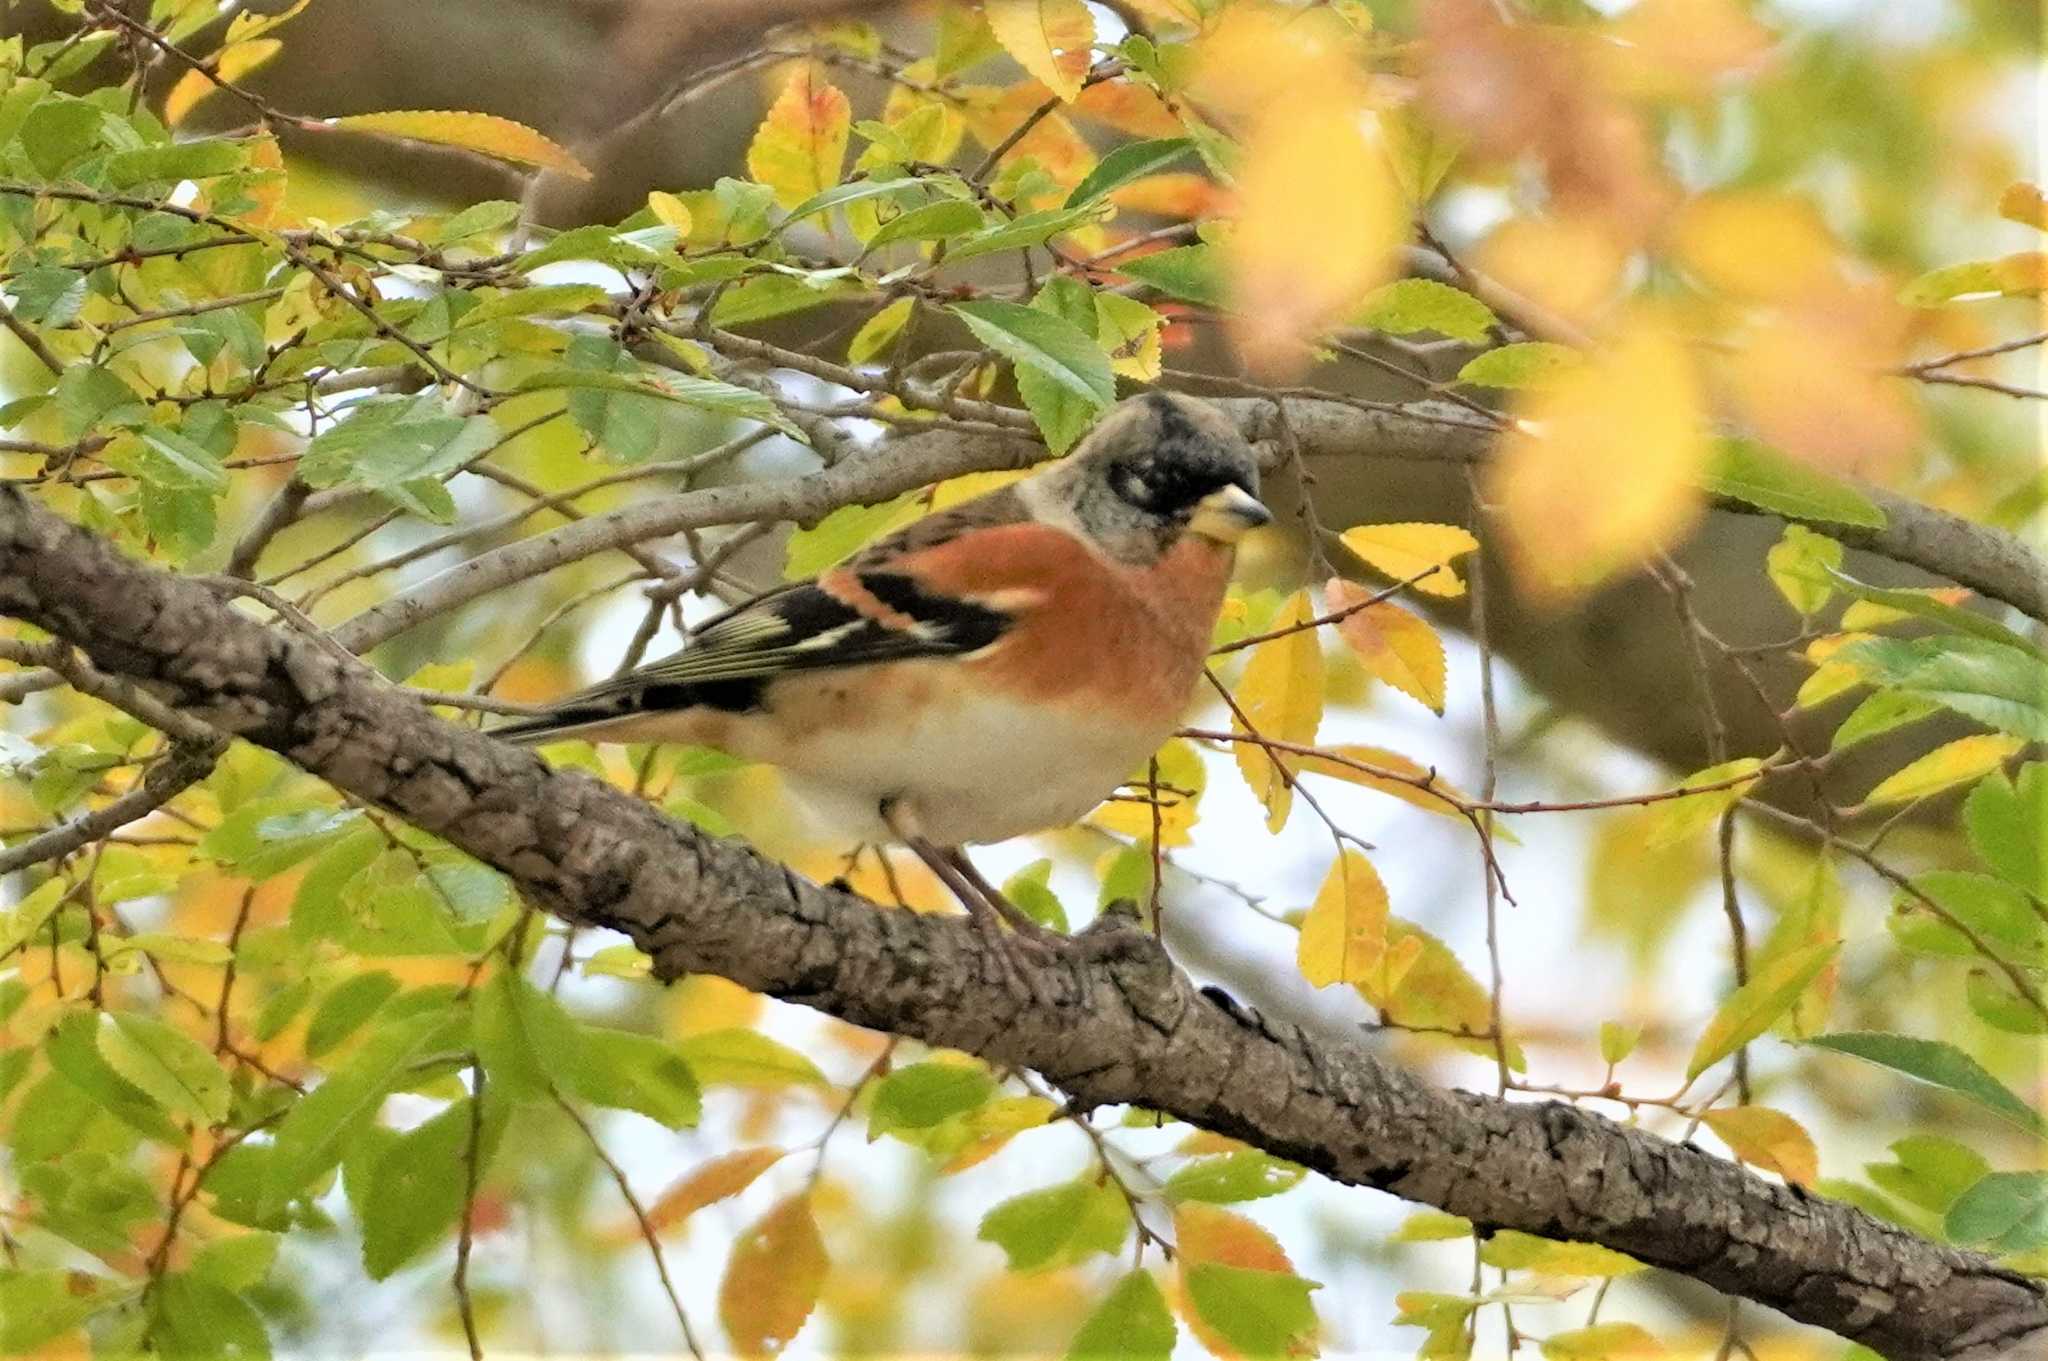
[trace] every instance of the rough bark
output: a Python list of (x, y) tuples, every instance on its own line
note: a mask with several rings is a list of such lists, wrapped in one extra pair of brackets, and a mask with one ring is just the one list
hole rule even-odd
[(8, 488), (0, 491), (0, 613), (31, 622), (81, 649), (96, 665), (433, 833), (509, 875), (525, 895), (569, 920), (623, 931), (653, 957), (659, 978), (701, 971), (871, 1027), (1037, 1070), (1083, 1105), (1135, 1102), (1247, 1141), (1346, 1183), (1379, 1188), (1496, 1227), (1603, 1244), (1865, 1343), (1897, 1361), (1969, 1361), (2048, 1355), (2048, 1288), (1976, 1255), (1926, 1241), (1847, 1206), (1764, 1180), (1732, 1163), (1560, 1103), (1515, 1103), (1431, 1086), (1356, 1044), (1335, 1044), (1211, 1001), (1144, 934), (1111, 919), (1093, 929), (1097, 952), (1047, 970), (1048, 1001), (1017, 987), (1001, 954), (963, 920), (884, 910), (852, 895), (807, 883), (734, 841), (711, 838), (598, 781), (434, 716), (418, 702), (303, 635), (265, 627), (228, 607), (206, 587), (130, 559)]

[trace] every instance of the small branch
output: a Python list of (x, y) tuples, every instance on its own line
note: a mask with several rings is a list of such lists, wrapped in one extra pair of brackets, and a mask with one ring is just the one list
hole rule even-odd
[(217, 738), (204, 745), (177, 746), (149, 767), (139, 784), (106, 805), (11, 848), (0, 849), (0, 876), (39, 862), (61, 858), (149, 815), (208, 776), (226, 742)]

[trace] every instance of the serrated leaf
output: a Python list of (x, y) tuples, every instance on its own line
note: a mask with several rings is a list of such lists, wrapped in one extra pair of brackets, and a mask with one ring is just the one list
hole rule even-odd
[(510, 1099), (544, 1098), (556, 1083), (568, 1088), (582, 1059), (579, 1026), (553, 995), (536, 988), (514, 971), (504, 968), (474, 992), (474, 1046), (494, 1092)]
[[(1359, 608), (1338, 621), (1337, 630), (1369, 674), (1420, 702), (1440, 717), (1444, 711), (1447, 673), (1444, 644), (1432, 625), (1420, 617), (1386, 600)], [(1332, 578), (1324, 589), (1329, 610), (1334, 614), (1370, 599), (1374, 593), (1340, 578)]]
[(846, 96), (835, 86), (818, 78), (813, 63), (803, 63), (782, 89), (757, 130), (747, 152), (748, 175), (773, 189), (776, 202), (785, 209), (794, 208), (840, 181), (852, 116)]
[[(1093, 398), (1077, 394), (1051, 376), (1029, 366), (1016, 369), (1017, 388), (1052, 454), (1062, 454), (1085, 433), (1102, 409)], [(1049, 279), (1031, 303), (1032, 309), (1062, 320), (1086, 336), (1095, 337), (1099, 330), (1099, 315), (1092, 289), (1078, 280), (1062, 275)]]
[(165, 1023), (134, 1013), (115, 1013), (97, 1029), (97, 1044), (101, 1058), (118, 1074), (167, 1109), (199, 1124), (213, 1125), (226, 1119), (230, 1095), (227, 1075), (211, 1053), (186, 1034)]
[(1007, 53), (1033, 77), (1067, 102), (1079, 97), (1084, 77), (1093, 59), (1091, 48), (1095, 34), (1093, 18), (1083, 0), (987, 0), (982, 13), (991, 32)]
[(1990, 774), (1974, 789), (1964, 804), (1963, 821), (1972, 847), (1983, 862), (2005, 880), (2036, 896), (2048, 896), (2048, 763), (2027, 762), (2010, 781), (2002, 772)]
[(1897, 691), (1881, 690), (1868, 696), (1839, 725), (1830, 740), (1830, 751), (1840, 750), (1856, 743), (1920, 720), (1939, 711), (1940, 706), (1927, 698)]
[(1018, 366), (1037, 372), (1099, 411), (1115, 401), (1115, 386), (1108, 359), (1090, 332), (1085, 332), (1058, 315), (1025, 305), (992, 300), (954, 304), (949, 309), (962, 318), (977, 339)]
[(578, 179), (589, 179), (592, 173), (562, 146), (526, 125), (494, 115), (455, 111), (386, 111), (325, 119), (325, 125), (339, 129), (395, 137), (455, 147), (516, 163), (557, 171)]
[(1304, 977), (1312, 986), (1323, 987), (1338, 983), (1361, 983), (1370, 979), (1385, 955), (1389, 904), (1387, 891), (1375, 869), (1362, 853), (1347, 847), (1333, 864), (1301, 924), (1296, 960)]
[(1133, 1271), (1122, 1278), (1087, 1319), (1066, 1351), (1066, 1361), (1168, 1361), (1176, 1341), (1177, 1330), (1156, 1279), (1146, 1271)]
[(567, 1075), (567, 1086), (576, 1096), (608, 1108), (635, 1111), (673, 1130), (695, 1126), (701, 1115), (701, 1093), (690, 1066), (672, 1046), (657, 1037), (606, 1027), (584, 1026), (577, 1032), (576, 1058)]
[(984, 1104), (996, 1091), (995, 1080), (983, 1065), (972, 1064), (929, 1061), (894, 1070), (877, 1086), (870, 1111), (870, 1136), (898, 1130), (924, 1130)]
[[(199, 102), (225, 85), (238, 83), (282, 50), (283, 43), (276, 39), (252, 37), (228, 42), (214, 57), (210, 71), (188, 70), (182, 74), (165, 98), (163, 112), (164, 125), (173, 129), (182, 124)], [(250, 16), (238, 13), (236, 21)]]
[(1944, 1231), (1957, 1242), (1985, 1245), (2000, 1253), (2023, 1253), (2048, 1245), (2048, 1173), (2036, 1171), (1990, 1172), (1967, 1190), (1948, 1209), (1944, 1218)]
[[(1322, 716), (1324, 700), (1324, 664), (1315, 630), (1297, 627), (1293, 631), (1256, 645), (1235, 689), (1234, 698), (1242, 717), (1233, 712), (1233, 731), (1274, 741), (1300, 745), (1313, 744)], [(1291, 770), (1294, 758), (1270, 754), (1256, 739), (1233, 742), (1233, 754), (1241, 772), (1266, 809), (1268, 830), (1277, 831), (1285, 823), (1292, 804)], [(1279, 630), (1308, 623), (1314, 612), (1306, 591), (1295, 592), (1274, 619)]]
[[(489, 1163), (504, 1122), (489, 1101), (480, 1116), (472, 1098), (463, 1097), (417, 1127), (398, 1135), (377, 1158), (360, 1201), (363, 1231), (362, 1260), (370, 1279), (383, 1280), (441, 1239), (460, 1219), (470, 1178), (469, 1161), (473, 1156), (479, 1178)], [(473, 1133), (481, 1136), (472, 1146)]]
[(1201, 1261), (1183, 1268), (1183, 1279), (1193, 1311), (1226, 1343), (1231, 1353), (1251, 1360), (1315, 1354), (1312, 1341), (1317, 1321), (1311, 1295), (1319, 1285), (1290, 1273)]
[(1768, 1107), (1746, 1106), (1708, 1110), (1703, 1121), (1743, 1161), (1779, 1174), (1789, 1183), (1811, 1186), (1818, 1178), (1818, 1152), (1811, 1135), (1792, 1117)]
[(1141, 178), (1160, 173), (1194, 152), (1194, 142), (1188, 138), (1165, 138), (1127, 143), (1114, 149), (1075, 187), (1066, 200), (1066, 206), (1070, 208), (1085, 206), (1105, 197), (1121, 186)]
[(1544, 387), (1555, 381), (1558, 376), (1583, 362), (1580, 353), (1568, 347), (1547, 342), (1533, 341), (1507, 344), (1481, 353), (1464, 364), (1457, 376), (1458, 382), (1501, 389), (1528, 389)]
[(1715, 441), (1713, 460), (1702, 475), (1701, 484), (1710, 492), (1789, 517), (1881, 529), (1888, 523), (1884, 511), (1852, 486), (1786, 456), (1771, 447), (1750, 439), (1730, 438)]
[(729, 1028), (688, 1035), (678, 1042), (678, 1049), (701, 1084), (765, 1088), (777, 1088), (792, 1085), (826, 1085), (824, 1076), (808, 1057), (752, 1029)]
[(963, 237), (982, 228), (985, 220), (981, 209), (972, 202), (954, 199), (940, 200), (903, 212), (880, 226), (865, 242), (866, 249), (872, 250), (903, 241), (921, 241)]
[(1856, 1057), (1965, 1097), (2040, 1138), (2048, 1138), (2048, 1121), (2005, 1087), (1974, 1059), (1947, 1041), (1928, 1040), (1883, 1032), (1839, 1032), (1812, 1037), (1807, 1044)]
[[(1464, 816), (1454, 801), (1464, 797), (1452, 784), (1420, 763), (1400, 753), (1387, 749), (1357, 744), (1328, 744), (1318, 747), (1319, 755), (1296, 757), (1296, 774), (1319, 774), (1371, 789), (1434, 814), (1464, 820)], [(1510, 838), (1504, 828), (1496, 827), (1492, 834), (1503, 841)], [(1441, 791), (1445, 798), (1431, 791)]]
[(1942, 1215), (1952, 1203), (1990, 1170), (1988, 1162), (1979, 1154), (1952, 1139), (1931, 1135), (1914, 1135), (1890, 1143), (1893, 1163), (1864, 1165), (1872, 1182), (1891, 1196)]
[(831, 1266), (813, 1216), (809, 1194), (798, 1194), (779, 1203), (740, 1236), (734, 1244), (719, 1290), (719, 1317), (735, 1350), (748, 1356), (778, 1354), (798, 1335), (815, 1307)]
[(378, 970), (355, 975), (345, 980), (327, 993), (309, 1020), (304, 1041), (305, 1052), (309, 1058), (319, 1058), (349, 1037), (400, 990), (399, 981), (391, 974)]
[(1234, 1203), (1281, 1194), (1298, 1184), (1305, 1175), (1304, 1167), (1278, 1159), (1262, 1150), (1246, 1148), (1216, 1156), (1193, 1160), (1170, 1176), (1161, 1190), (1170, 1201), (1197, 1201), (1211, 1203)]
[[(1367, 297), (1359, 318), (1361, 324), (1388, 333), (1405, 335), (1429, 330), (1475, 344), (1484, 341), (1497, 320), (1489, 306), (1460, 288), (1428, 279), (1408, 277), (1382, 286)], [(1551, 355), (1549, 367), (1557, 368), (1556, 357)]]
[(1761, 1035), (1795, 1004), (1804, 989), (1830, 964), (1841, 947), (1838, 941), (1800, 947), (1759, 966), (1751, 980), (1735, 990), (1721, 1005), (1697, 1041), (1687, 1067), (1688, 1081)]
[(291, 1107), (275, 1130), (263, 1199), (271, 1206), (280, 1207), (338, 1162), (344, 1142), (360, 1124), (370, 1119), (410, 1062), (448, 1025), (445, 1011), (406, 1016), (378, 1027), (347, 1062), (331, 1070), (321, 1084)]
[(1411, 589), (1440, 598), (1458, 598), (1466, 592), (1463, 580), (1450, 565), (1457, 558), (1478, 550), (1478, 542), (1469, 531), (1454, 525), (1408, 522), (1358, 525), (1344, 531), (1339, 538), (1346, 548), (1376, 570), (1400, 582), (1414, 578)]
[(1119, 261), (1116, 266), (1117, 272), (1178, 299), (1221, 311), (1226, 306), (1228, 293), (1221, 260), (1214, 247), (1203, 244), (1170, 249)]
[(1993, 728), (2036, 741), (2048, 740), (2048, 664), (2030, 652), (1969, 635), (1906, 640), (1862, 637), (1845, 642), (1831, 659), (1850, 669), (1856, 679), (1922, 695)]
[(1920, 757), (1881, 781), (1864, 799), (1866, 805), (1875, 806), (1921, 799), (1961, 783), (1977, 780), (2026, 747), (2026, 739), (2003, 734), (1978, 734), (1953, 740)]

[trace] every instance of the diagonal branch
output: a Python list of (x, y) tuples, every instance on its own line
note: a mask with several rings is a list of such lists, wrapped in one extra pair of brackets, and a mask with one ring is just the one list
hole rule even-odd
[(2048, 1288), (1977, 1255), (1929, 1242), (1844, 1204), (1769, 1182), (1732, 1163), (1566, 1105), (1513, 1102), (1434, 1087), (1355, 1044), (1333, 1044), (1205, 997), (1148, 936), (1109, 917), (1091, 931), (1095, 952), (1047, 971), (1049, 1002), (1016, 987), (1000, 950), (961, 920), (880, 909), (856, 896), (809, 884), (734, 841), (711, 838), (580, 772), (552, 770), (533, 755), (434, 717), (419, 703), (302, 635), (263, 628), (202, 585), (136, 562), (9, 489), (0, 489), (0, 613), (31, 622), (85, 651), (100, 670), (149, 688), (162, 702), (278, 753), (351, 795), (378, 804), (508, 874), (523, 893), (572, 922), (621, 930), (651, 955), (658, 978), (705, 971), (859, 1024), (1039, 1071), (1084, 1106), (1130, 1102), (1161, 1110), (1300, 1162), (1338, 1181), (1381, 1189), (1497, 1227), (1602, 1244), (1866, 1343), (1896, 1361), (1989, 1361), (2048, 1344)]

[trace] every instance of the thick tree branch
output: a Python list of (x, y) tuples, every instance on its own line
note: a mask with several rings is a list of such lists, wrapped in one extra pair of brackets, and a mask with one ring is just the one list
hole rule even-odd
[(1498, 1227), (1603, 1244), (1867, 1343), (1897, 1361), (1987, 1361), (2048, 1344), (2048, 1288), (1982, 1257), (1925, 1241), (1843, 1204), (1768, 1182), (1734, 1164), (1565, 1105), (1510, 1102), (1432, 1087), (1359, 1046), (1332, 1044), (1210, 1001), (1147, 936), (1110, 921), (1093, 929), (1099, 952), (1049, 973), (1056, 1004), (1016, 989), (1006, 959), (963, 920), (892, 911), (801, 880), (734, 841), (711, 838), (582, 773), (553, 771), (533, 755), (434, 717), (418, 703), (300, 634), (265, 627), (229, 608), (207, 587), (135, 562), (9, 489), (0, 489), (0, 613), (32, 622), (84, 650), (101, 670), (142, 684), (171, 706), (276, 752), (348, 793), (382, 806), (508, 874), (525, 894), (571, 921), (621, 930), (652, 955), (659, 978), (706, 971), (857, 1023), (1039, 1071), (1084, 1105), (1135, 1102), (1245, 1140), (1350, 1184), (1375, 1187)]

